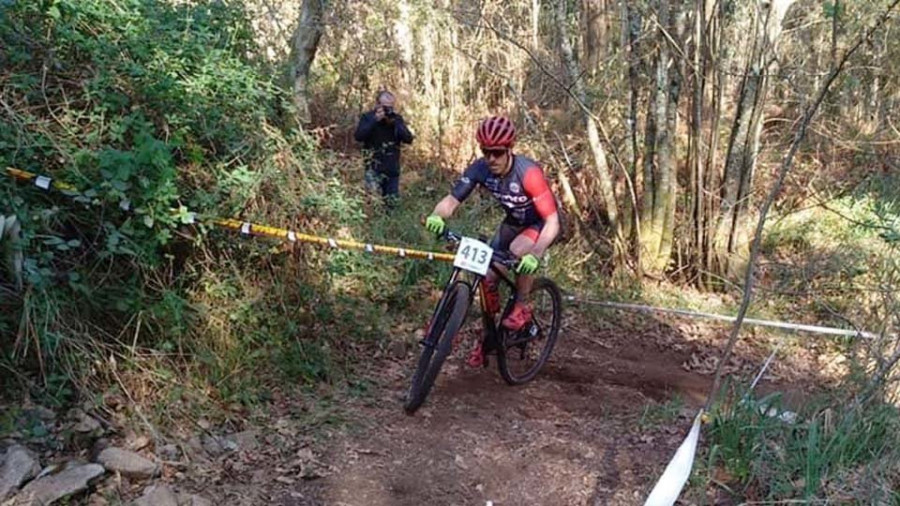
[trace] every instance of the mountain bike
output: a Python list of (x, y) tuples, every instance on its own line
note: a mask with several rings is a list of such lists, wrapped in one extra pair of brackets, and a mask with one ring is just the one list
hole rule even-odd
[[(445, 360), (452, 352), (454, 340), (462, 327), (474, 299), (474, 294), (480, 290), (482, 320), (485, 332), (483, 351), (485, 355), (484, 367), (489, 366), (489, 355), (496, 354), (499, 373), (509, 385), (520, 385), (531, 381), (548, 360), (556, 342), (561, 323), (561, 295), (558, 287), (552, 280), (541, 277), (535, 279), (531, 293), (532, 319), (518, 331), (511, 331), (500, 324), (512, 309), (517, 296), (515, 280), (508, 274), (508, 270), (515, 267), (518, 261), (511, 253), (495, 251), (482, 241), (460, 235), (447, 230), (441, 237), (457, 246), (454, 268), (433, 313), (425, 335), (421, 342), (422, 349), (404, 405), (405, 412), (412, 414), (421, 406), (430, 391)], [(489, 270), (495, 271), (502, 296), (506, 294), (506, 302), (502, 311), (495, 315), (487, 310), (483, 281)]]

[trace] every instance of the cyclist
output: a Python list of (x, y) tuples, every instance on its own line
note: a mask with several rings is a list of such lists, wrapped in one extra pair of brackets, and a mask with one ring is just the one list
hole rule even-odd
[[(513, 153), (516, 137), (516, 127), (507, 117), (493, 116), (481, 122), (476, 132), (476, 139), (484, 156), (474, 161), (456, 182), (450, 193), (439, 202), (425, 222), (426, 229), (437, 234), (444, 233), (445, 221), (478, 185), (487, 189), (505, 210), (506, 216), (491, 241), (491, 247), (497, 251), (509, 251), (519, 259), (516, 269), (518, 297), (511, 312), (500, 324), (511, 330), (518, 330), (531, 320), (531, 309), (528, 303), (534, 273), (540, 265), (540, 259), (559, 233), (560, 224), (556, 200), (539, 165), (527, 157)], [(491, 270), (485, 280), (485, 306), (493, 315), (500, 311), (500, 304), (496, 275)], [(477, 344), (467, 361), (470, 366), (477, 367), (483, 364), (482, 338)]]

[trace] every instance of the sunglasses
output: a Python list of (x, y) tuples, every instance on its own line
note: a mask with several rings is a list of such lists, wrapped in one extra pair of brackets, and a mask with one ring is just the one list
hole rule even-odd
[(498, 148), (494, 149), (488, 148), (482, 148), (481, 150), (485, 158), (498, 158), (503, 156), (508, 152), (508, 148)]

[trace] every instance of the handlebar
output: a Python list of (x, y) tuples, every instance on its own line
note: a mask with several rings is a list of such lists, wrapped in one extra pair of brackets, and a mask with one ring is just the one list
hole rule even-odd
[[(518, 258), (508, 251), (494, 251), (491, 262), (510, 269), (515, 268), (518, 263)], [(464, 236), (451, 230), (447, 229), (438, 237), (455, 244), (460, 242)]]

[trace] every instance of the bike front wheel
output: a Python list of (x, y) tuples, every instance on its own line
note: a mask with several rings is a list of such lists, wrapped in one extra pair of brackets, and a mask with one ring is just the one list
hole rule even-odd
[(458, 282), (449, 287), (449, 297), (441, 312), (436, 315), (424, 343), (423, 349), (413, 377), (404, 408), (408, 414), (414, 413), (422, 404), (430, 391), (439, 372), (444, 362), (451, 351), (453, 341), (464, 321), (470, 301), (470, 288), (466, 283)]
[(531, 294), (532, 318), (520, 331), (511, 332), (505, 329), (501, 330), (498, 358), (499, 371), (506, 382), (511, 385), (520, 385), (531, 381), (548, 360), (555, 345), (561, 324), (562, 298), (559, 289), (552, 280), (539, 278), (534, 281)]

